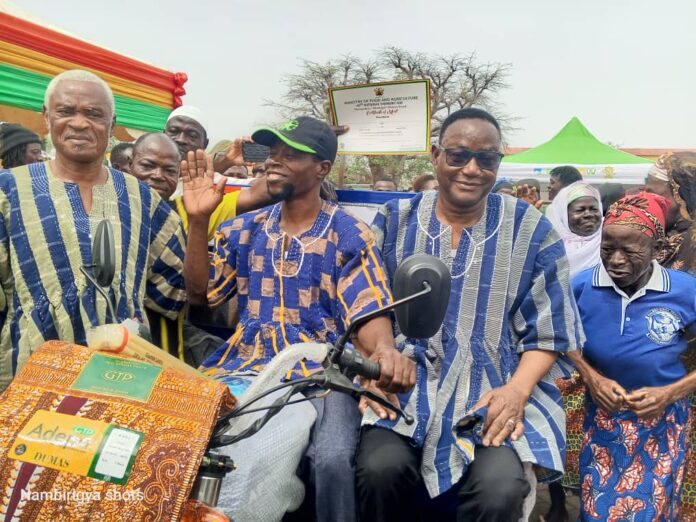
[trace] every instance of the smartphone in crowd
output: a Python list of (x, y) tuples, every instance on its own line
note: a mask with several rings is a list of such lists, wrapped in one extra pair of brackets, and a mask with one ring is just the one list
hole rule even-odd
[(265, 161), (268, 157), (270, 153), (270, 147), (252, 142), (245, 142), (242, 143), (242, 155), (245, 163), (257, 163)]

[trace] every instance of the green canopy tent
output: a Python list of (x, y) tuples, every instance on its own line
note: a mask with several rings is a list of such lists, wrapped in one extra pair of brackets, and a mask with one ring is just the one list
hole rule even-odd
[(627, 184), (643, 184), (652, 161), (616, 149), (599, 141), (581, 122), (577, 117), (573, 117), (552, 139), (538, 146), (523, 152), (505, 157), (497, 175), (515, 179), (530, 178), (537, 178), (541, 181), (547, 181), (551, 169), (560, 165), (572, 165), (579, 169), (585, 179), (594, 183), (615, 182)]

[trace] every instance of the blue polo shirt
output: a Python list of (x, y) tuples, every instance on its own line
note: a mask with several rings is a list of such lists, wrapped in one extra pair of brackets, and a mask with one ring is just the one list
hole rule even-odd
[(601, 263), (578, 274), (571, 282), (587, 339), (582, 354), (592, 366), (607, 377), (616, 381), (628, 391), (647, 386), (663, 386), (674, 382), (685, 376), (686, 372), (680, 358), (687, 346), (686, 330), (696, 322), (696, 278), (686, 273), (665, 269), (653, 260), (653, 272), (647, 284), (630, 297), (617, 287)]

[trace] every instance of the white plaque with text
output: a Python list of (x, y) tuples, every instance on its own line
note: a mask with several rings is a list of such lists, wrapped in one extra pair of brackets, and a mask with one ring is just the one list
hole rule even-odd
[(430, 102), (429, 79), (398, 82), (388, 82), (365, 85), (337, 87), (329, 89), (329, 95), (334, 116), (337, 125), (349, 125), (349, 131), (338, 137), (339, 145), (338, 150), (339, 154), (371, 154), (375, 155), (392, 154), (426, 154), (430, 152)]

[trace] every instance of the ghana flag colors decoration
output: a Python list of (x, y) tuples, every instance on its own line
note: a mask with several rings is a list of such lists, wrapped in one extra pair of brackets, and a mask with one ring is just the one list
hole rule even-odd
[[(106, 81), (112, 88), (115, 98), (118, 126), (145, 131), (162, 131), (171, 110), (183, 104), (181, 98), (185, 93), (183, 85), (188, 79), (186, 73), (174, 73), (114, 52), (37, 23), (0, 9), (0, 109), (4, 107), (18, 121), (17, 115), (27, 116), (25, 111), (38, 112), (42, 110), (45, 89), (52, 77), (68, 69), (81, 69), (93, 72)], [(9, 120), (8, 115), (0, 113), (0, 119)]]

